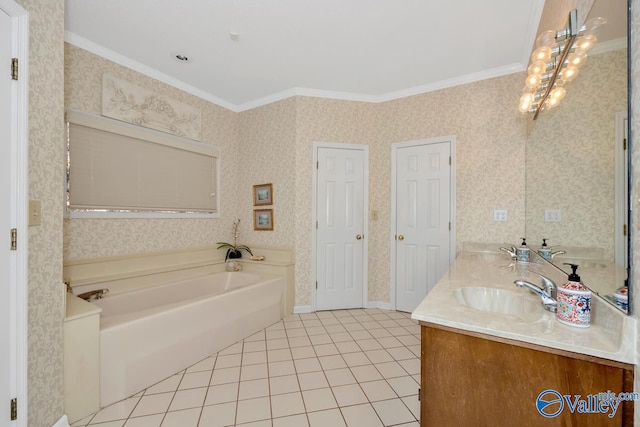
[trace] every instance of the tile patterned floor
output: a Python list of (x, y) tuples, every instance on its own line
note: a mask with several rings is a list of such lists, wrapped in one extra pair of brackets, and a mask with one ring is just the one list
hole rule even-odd
[(268, 427), (365, 427), (388, 426), (418, 427), (419, 407), (418, 399), (420, 342), (418, 325), (405, 313), (375, 309), (355, 309), (292, 315), (128, 399), (114, 404), (83, 420), (73, 423), (72, 427), (88, 426), (111, 427), (221, 427), (225, 426)]

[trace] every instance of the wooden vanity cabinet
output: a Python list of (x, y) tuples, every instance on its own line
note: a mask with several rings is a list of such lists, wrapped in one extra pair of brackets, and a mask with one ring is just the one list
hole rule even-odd
[(633, 365), (507, 339), (476, 333), (424, 322), (421, 322), (421, 426), (438, 427), (442, 426), (471, 427), (491, 426), (528, 427), (549, 426), (578, 427), (601, 426), (633, 426), (633, 400), (621, 403), (614, 418), (602, 413), (587, 414), (572, 413), (566, 404), (560, 414), (552, 418), (543, 417), (536, 408), (536, 401), (540, 393), (549, 389), (555, 390), (562, 394), (587, 396), (609, 391), (616, 393), (633, 391)]

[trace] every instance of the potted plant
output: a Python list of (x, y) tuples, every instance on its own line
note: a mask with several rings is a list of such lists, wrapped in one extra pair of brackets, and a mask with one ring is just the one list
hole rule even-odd
[(225, 263), (229, 259), (234, 259), (241, 258), (242, 256), (241, 250), (246, 250), (250, 255), (254, 255), (253, 254), (250, 248), (246, 245), (237, 245), (237, 238), (239, 234), (238, 227), (239, 229), (240, 219), (233, 223), (233, 233), (232, 231), (233, 239), (233, 244), (225, 242), (216, 242), (220, 246), (216, 249), (227, 248), (227, 251), (225, 257)]

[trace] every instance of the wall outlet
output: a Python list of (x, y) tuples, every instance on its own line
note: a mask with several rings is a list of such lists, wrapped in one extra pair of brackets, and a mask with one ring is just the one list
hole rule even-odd
[(544, 218), (545, 222), (561, 222), (561, 210), (559, 209), (545, 209), (544, 214)]
[(494, 210), (494, 221), (503, 222), (509, 221), (508, 220), (508, 214), (507, 210)]

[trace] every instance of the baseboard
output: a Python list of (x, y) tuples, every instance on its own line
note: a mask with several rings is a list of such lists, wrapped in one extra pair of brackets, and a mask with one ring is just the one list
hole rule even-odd
[(367, 308), (376, 308), (386, 310), (394, 310), (389, 302), (369, 301)]
[(307, 313), (311, 313), (312, 311), (312, 307), (309, 305), (301, 305), (303, 306), (298, 305), (296, 306), (294, 306), (293, 313), (296, 314)]
[(70, 427), (67, 416), (66, 414), (62, 416), (52, 427)]

